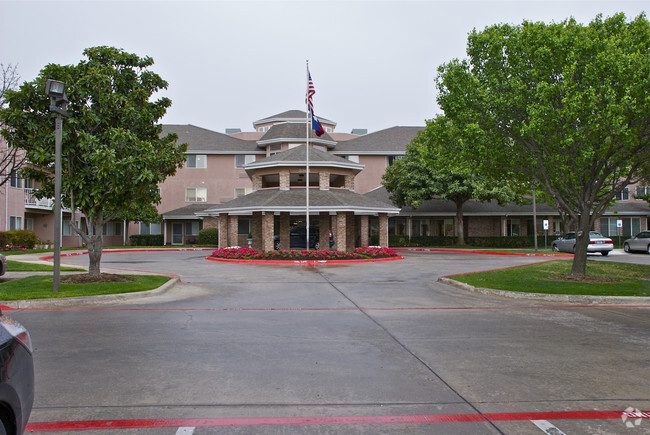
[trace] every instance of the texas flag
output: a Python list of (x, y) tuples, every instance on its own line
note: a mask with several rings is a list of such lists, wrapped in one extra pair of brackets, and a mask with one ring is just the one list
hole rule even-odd
[(312, 97), (315, 93), (315, 90), (311, 76), (308, 70), (308, 84), (306, 101), (308, 108), (312, 121), (312, 128), (317, 136), (319, 137), (325, 133), (325, 132), (320, 122), (317, 118), (314, 113), (313, 106)]

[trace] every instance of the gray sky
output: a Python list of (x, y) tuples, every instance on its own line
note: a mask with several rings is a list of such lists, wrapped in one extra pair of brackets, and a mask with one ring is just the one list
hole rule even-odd
[(153, 70), (169, 82), (169, 89), (162, 94), (172, 99), (173, 105), (163, 119), (164, 123), (191, 124), (222, 132), (228, 127), (251, 131), (254, 120), (292, 109), (304, 109), (306, 81), (305, 62), (308, 58), (316, 91), (314, 102), (316, 114), (338, 122), (337, 132), (349, 132), (353, 128), (366, 128), (373, 131), (397, 125), (423, 125), (438, 112), (434, 79), (439, 65), (465, 56), (467, 34), (473, 29), (504, 22), (518, 24), (524, 20), (556, 22), (572, 16), (579, 22), (588, 23), (599, 13), (608, 16), (621, 11), (630, 19), (649, 9), (649, 0), (617, 1), (480, 0), (470, 1), (433, 0), (409, 1), (154, 1), (0, 1), (0, 64), (18, 64), (21, 80), (33, 80), (46, 63), (75, 64), (81, 60), (83, 48), (100, 45), (114, 46), (155, 60)]

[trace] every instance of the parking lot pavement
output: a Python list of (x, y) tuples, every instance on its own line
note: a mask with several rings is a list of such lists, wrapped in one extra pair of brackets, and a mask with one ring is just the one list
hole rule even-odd
[[(406, 253), (403, 261), (313, 267), (210, 263), (201, 252), (104, 254), (103, 268), (136, 269), (179, 274), (183, 282), (163, 296), (133, 301), (124, 305), (11, 312), (31, 331), (35, 349), (36, 397), (30, 428), (36, 431), (70, 430), (85, 425), (86, 433), (121, 433), (156, 434), (199, 433), (541, 433), (554, 427), (565, 433), (616, 433), (625, 431), (629, 422), (642, 429), (650, 425), (648, 418), (622, 418), (626, 409), (650, 410), (650, 304), (633, 306), (589, 306), (523, 301), (467, 293), (435, 282), (439, 276), (540, 261), (534, 258), (444, 253)], [(65, 258), (64, 263), (82, 264), (87, 258)]]

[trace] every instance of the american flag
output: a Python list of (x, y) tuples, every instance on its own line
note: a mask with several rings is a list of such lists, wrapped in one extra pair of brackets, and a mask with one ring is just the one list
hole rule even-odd
[(315, 93), (315, 88), (309, 70), (308, 71), (308, 84), (306, 100), (307, 107), (312, 119), (312, 128), (317, 136), (319, 137), (324, 134), (324, 130), (320, 122), (316, 117), (314, 113), (312, 98)]

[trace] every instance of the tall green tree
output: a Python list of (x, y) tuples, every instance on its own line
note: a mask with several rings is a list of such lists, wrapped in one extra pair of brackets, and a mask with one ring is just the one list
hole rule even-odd
[(54, 160), (54, 126), (55, 114), (49, 112), (49, 100), (44, 91), (47, 78), (66, 82), (69, 116), (64, 121), (62, 151), (62, 181), (63, 203), (68, 206), (72, 205), (85, 214), (89, 228), (73, 227), (87, 245), (89, 256), (89, 275), (99, 276), (103, 243), (102, 226), (137, 205), (160, 203), (158, 185), (175, 172), (185, 159), (186, 144), (176, 145), (176, 134), (161, 135), (162, 126), (157, 123), (172, 103), (168, 98), (151, 99), (153, 95), (169, 85), (160, 76), (150, 70), (153, 60), (149, 57), (140, 57), (112, 47), (94, 47), (84, 50), (85, 59), (74, 65), (63, 66), (52, 64), (45, 66), (35, 80), (23, 83), (19, 90), (6, 92), (8, 107), (0, 113), (0, 121), (7, 127), (1, 132), (10, 145), (24, 149), (31, 164), (25, 171), (29, 177), (41, 183), (38, 193), (41, 197), (52, 197), (54, 192), (53, 170)]
[(383, 176), (383, 184), (390, 193), (391, 199), (398, 206), (409, 206), (416, 209), (426, 200), (436, 198), (453, 202), (456, 207), (455, 226), (458, 245), (465, 244), (465, 233), (463, 215), (463, 206), (468, 200), (489, 201), (495, 199), (501, 203), (515, 201), (522, 193), (507, 183), (507, 179), (494, 179), (478, 172), (471, 162), (463, 158), (458, 149), (466, 146), (458, 128), (443, 115), (427, 122), (426, 128), (420, 132), (407, 147), (406, 155), (388, 168)]
[(571, 19), (558, 23), (524, 22), (518, 26), (505, 24), (490, 26), (479, 32), (475, 30), (468, 36), (467, 59), (453, 61), (440, 67), (437, 82), (439, 91), (438, 102), (447, 117), (463, 127), (465, 135), (474, 138), (460, 151), (483, 171), (512, 174), (516, 179), (536, 182), (572, 222), (577, 231), (577, 245), (571, 274), (584, 276), (586, 269), (586, 254), (590, 229), (624, 187), (647, 174), (650, 169), (650, 101), (647, 96), (650, 85), (650, 26), (644, 14), (628, 22), (622, 13), (603, 20), (600, 15), (586, 26)]

